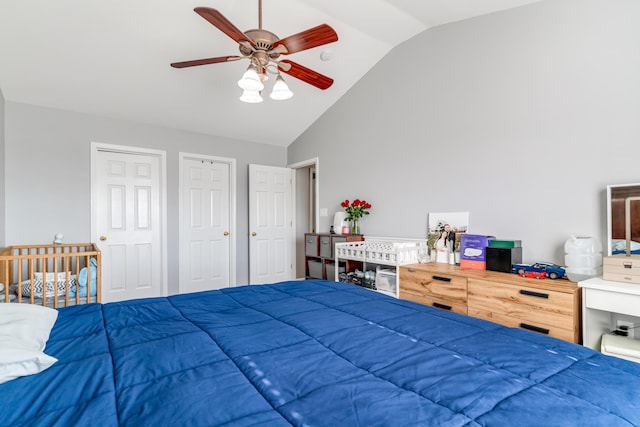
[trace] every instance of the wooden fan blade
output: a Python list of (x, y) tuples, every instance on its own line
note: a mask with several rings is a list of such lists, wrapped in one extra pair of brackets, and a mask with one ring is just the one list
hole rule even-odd
[(328, 24), (322, 24), (312, 28), (277, 41), (273, 45), (273, 50), (278, 53), (285, 54), (290, 54), (337, 41), (338, 37), (337, 33)]
[(225, 62), (236, 61), (244, 58), (240, 56), (223, 56), (221, 57), (207, 58), (203, 59), (193, 60), (181, 62), (171, 63), (170, 65), (175, 68), (182, 68), (203, 65)]
[(240, 30), (217, 10), (212, 8), (204, 7), (197, 7), (193, 10), (220, 30), (235, 41), (239, 43), (243, 41), (249, 42), (252, 47), (255, 48), (255, 42)]
[(279, 70), (291, 76), (301, 80), (320, 89), (324, 90), (328, 88), (333, 84), (334, 80), (317, 72), (289, 60), (281, 60), (278, 65)]

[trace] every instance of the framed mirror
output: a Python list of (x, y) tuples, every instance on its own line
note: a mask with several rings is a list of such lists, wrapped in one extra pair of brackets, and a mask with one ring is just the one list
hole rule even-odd
[(608, 244), (608, 255), (625, 254), (627, 249), (626, 236), (626, 214), (625, 216), (627, 198), (629, 201), (630, 225), (630, 240), (629, 247), (631, 254), (640, 254), (640, 183), (634, 184), (612, 185), (607, 186), (607, 222)]

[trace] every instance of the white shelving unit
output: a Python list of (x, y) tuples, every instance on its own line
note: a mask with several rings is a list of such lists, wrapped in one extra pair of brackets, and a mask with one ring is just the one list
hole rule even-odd
[[(344, 274), (352, 280), (341, 279), (337, 267), (335, 273), (335, 281), (340, 281), (357, 284), (397, 298), (399, 297), (399, 270), (398, 266), (428, 261), (427, 240), (417, 240), (386, 238), (368, 238), (364, 241), (340, 243), (335, 244), (335, 266), (344, 264), (347, 270)], [(356, 274), (355, 269), (361, 272), (361, 275)], [(362, 268), (351, 268), (355, 266)]]

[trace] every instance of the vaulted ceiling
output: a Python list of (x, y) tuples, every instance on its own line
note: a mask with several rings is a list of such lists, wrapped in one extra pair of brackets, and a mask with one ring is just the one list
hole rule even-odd
[(288, 55), (289, 59), (334, 79), (334, 85), (323, 91), (285, 74), (284, 78), (295, 96), (287, 101), (275, 101), (266, 96), (261, 104), (248, 104), (238, 101), (242, 90), (236, 85), (248, 65), (247, 60), (177, 69), (168, 66), (172, 62), (239, 54), (237, 43), (193, 11), (196, 6), (216, 8), (238, 28), (244, 31), (258, 27), (258, 0), (212, 0), (204, 1), (148, 0), (114, 0), (101, 2), (93, 0), (26, 0), (0, 2), (0, 87), (7, 101), (29, 104), (169, 127), (230, 138), (282, 146), (288, 146), (395, 46), (431, 27), (534, 2), (538, 0), (263, 0), (262, 27), (283, 38), (323, 23), (333, 26), (340, 39), (334, 43)]

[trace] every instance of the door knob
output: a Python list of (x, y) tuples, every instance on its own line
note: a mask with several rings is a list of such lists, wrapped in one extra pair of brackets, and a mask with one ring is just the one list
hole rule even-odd
[(106, 241), (107, 239), (107, 237), (103, 235), (102, 234), (99, 238), (100, 241)]
[(255, 237), (257, 234), (255, 231), (251, 233), (252, 234), (250, 235)]
[(223, 234), (224, 236), (228, 236), (229, 234), (228, 230), (227, 232), (226, 230)]

